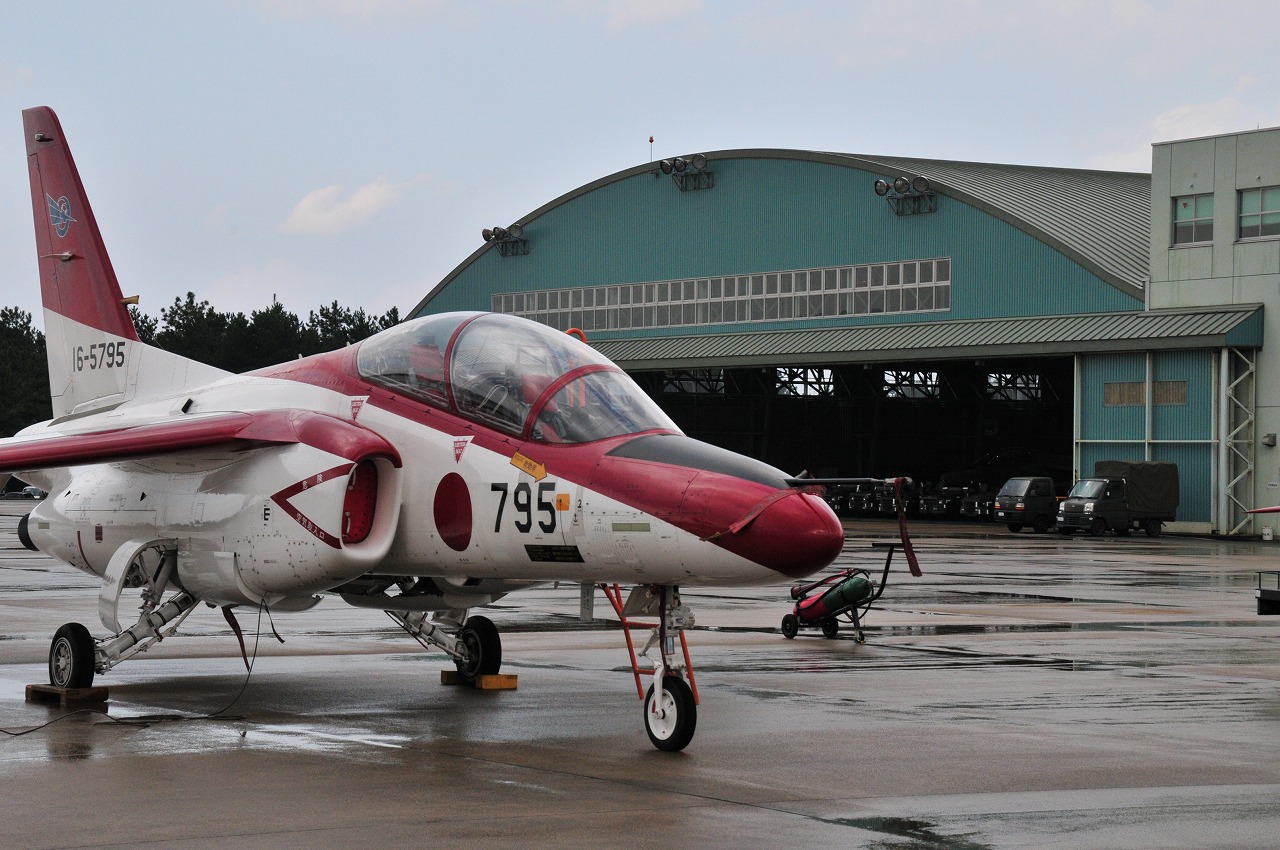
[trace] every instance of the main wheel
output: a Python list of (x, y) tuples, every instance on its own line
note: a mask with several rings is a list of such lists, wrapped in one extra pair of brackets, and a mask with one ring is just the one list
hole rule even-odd
[(72, 689), (91, 687), (95, 672), (95, 644), (87, 628), (79, 623), (67, 623), (57, 630), (52, 641), (48, 658), (50, 684), (56, 687)]
[(1013, 533), (1019, 533), (1024, 527), (1022, 523), (1008, 523), (1007, 526), (1008, 530)]
[(1145, 531), (1148, 537), (1156, 537), (1160, 535), (1162, 530), (1162, 521), (1155, 519), (1149, 519), (1145, 525)]
[(1089, 532), (1092, 536), (1099, 537), (1103, 536), (1107, 529), (1107, 524), (1105, 520), (1101, 518), (1095, 518), (1092, 522), (1089, 528)]
[(502, 657), (501, 640), (497, 627), (485, 616), (474, 616), (467, 619), (458, 636), (467, 649), (467, 659), (455, 661), (458, 672), (466, 682), (473, 683), (478, 676), (499, 673)]
[(655, 687), (650, 686), (644, 704), (644, 715), (646, 731), (653, 745), (660, 750), (673, 752), (683, 750), (692, 739), (696, 728), (697, 712), (696, 703), (689, 685), (679, 676), (664, 676), (661, 694), (655, 695)]
[(1053, 526), (1053, 520), (1048, 516), (1041, 514), (1033, 521), (1033, 531), (1037, 534), (1043, 534), (1048, 532)]
[(831, 639), (837, 636), (839, 629), (839, 622), (833, 617), (821, 621), (820, 626), (822, 634), (826, 638)]
[(781, 632), (785, 638), (792, 639), (797, 635), (799, 627), (798, 619), (794, 613), (787, 613), (782, 619), (780, 628)]

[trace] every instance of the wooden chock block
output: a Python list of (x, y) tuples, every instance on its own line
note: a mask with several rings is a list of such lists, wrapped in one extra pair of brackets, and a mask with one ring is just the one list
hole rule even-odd
[[(485, 674), (477, 677), (471, 685), (480, 690), (516, 690), (518, 685), (518, 676), (513, 674)], [(455, 670), (441, 670), (441, 684), (449, 686), (465, 685), (470, 684)]]
[(517, 690), (518, 676), (513, 674), (489, 674), (476, 677), (475, 688), (482, 690)]
[(109, 698), (109, 691), (108, 687), (62, 688), (51, 685), (35, 684), (27, 684), (26, 689), (26, 702), (55, 703), (63, 707), (74, 704), (105, 703)]

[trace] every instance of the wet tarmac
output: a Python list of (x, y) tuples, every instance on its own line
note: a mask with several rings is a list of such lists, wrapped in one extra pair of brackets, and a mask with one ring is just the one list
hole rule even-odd
[[(250, 674), (220, 612), (199, 608), (173, 638), (97, 679), (111, 690), (106, 714), (24, 702), (25, 684), (45, 681), (48, 641), (59, 624), (78, 620), (100, 635), (95, 581), (20, 548), (13, 528), (29, 504), (0, 502), (0, 728), (0, 745), (1, 847), (281, 848), (431, 846), (458, 847), (856, 847), (874, 850), (983, 850), (991, 848), (1272, 848), (1280, 846), (1280, 620), (1255, 615), (1254, 574), (1280, 564), (1280, 543), (1012, 534), (997, 526), (915, 524), (922, 579), (896, 568), (860, 646), (847, 627), (832, 641), (811, 629), (788, 641), (776, 629), (790, 605), (786, 586), (685, 593), (699, 623), (689, 636), (702, 701), (696, 737), (683, 754), (661, 754), (648, 744), (621, 634), (601, 593), (596, 597), (596, 624), (579, 622), (577, 586), (548, 587), (505, 599), (489, 613), (504, 633), (504, 671), (520, 675), (517, 691), (483, 692), (438, 685), (444, 655), (422, 651), (383, 615), (327, 601), (310, 613), (274, 615), (273, 627), (241, 614), (254, 660)], [(884, 557), (868, 543), (890, 537), (887, 524), (849, 522), (845, 563), (876, 569)]]

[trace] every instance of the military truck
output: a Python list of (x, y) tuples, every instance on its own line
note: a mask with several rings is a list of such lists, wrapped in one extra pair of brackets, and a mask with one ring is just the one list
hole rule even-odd
[(1039, 535), (1054, 529), (1058, 508), (1057, 491), (1052, 478), (1040, 477), (1013, 477), (1001, 486), (995, 498), (993, 507), (996, 521), (1005, 523), (1010, 532), (1017, 533), (1029, 525)]
[(1119, 535), (1128, 535), (1132, 530), (1143, 529), (1149, 537), (1160, 535), (1164, 523), (1175, 520), (1179, 501), (1177, 464), (1163, 462), (1099, 461), (1095, 464), (1094, 477), (1079, 480), (1060, 506), (1057, 516), (1057, 529), (1066, 536), (1080, 529), (1098, 537), (1110, 530)]

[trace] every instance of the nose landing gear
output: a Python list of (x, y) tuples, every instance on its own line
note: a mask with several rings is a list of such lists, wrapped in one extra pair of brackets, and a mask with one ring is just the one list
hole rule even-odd
[[(683, 750), (691, 741), (696, 730), (698, 695), (684, 631), (693, 625), (693, 613), (680, 603), (678, 588), (671, 586), (636, 587), (623, 605), (619, 586), (601, 584), (602, 588), (623, 625), (638, 694), (644, 701), (644, 724), (650, 741), (658, 749), (671, 752)], [(646, 657), (655, 645), (661, 652), (654, 664), (653, 681), (646, 693), (642, 688), (638, 657)], [(644, 649), (637, 657), (630, 634), (633, 627), (653, 630)], [(634, 622), (633, 617), (651, 617), (657, 614), (657, 624)], [(674, 646), (677, 634), (682, 651), (677, 654)]]

